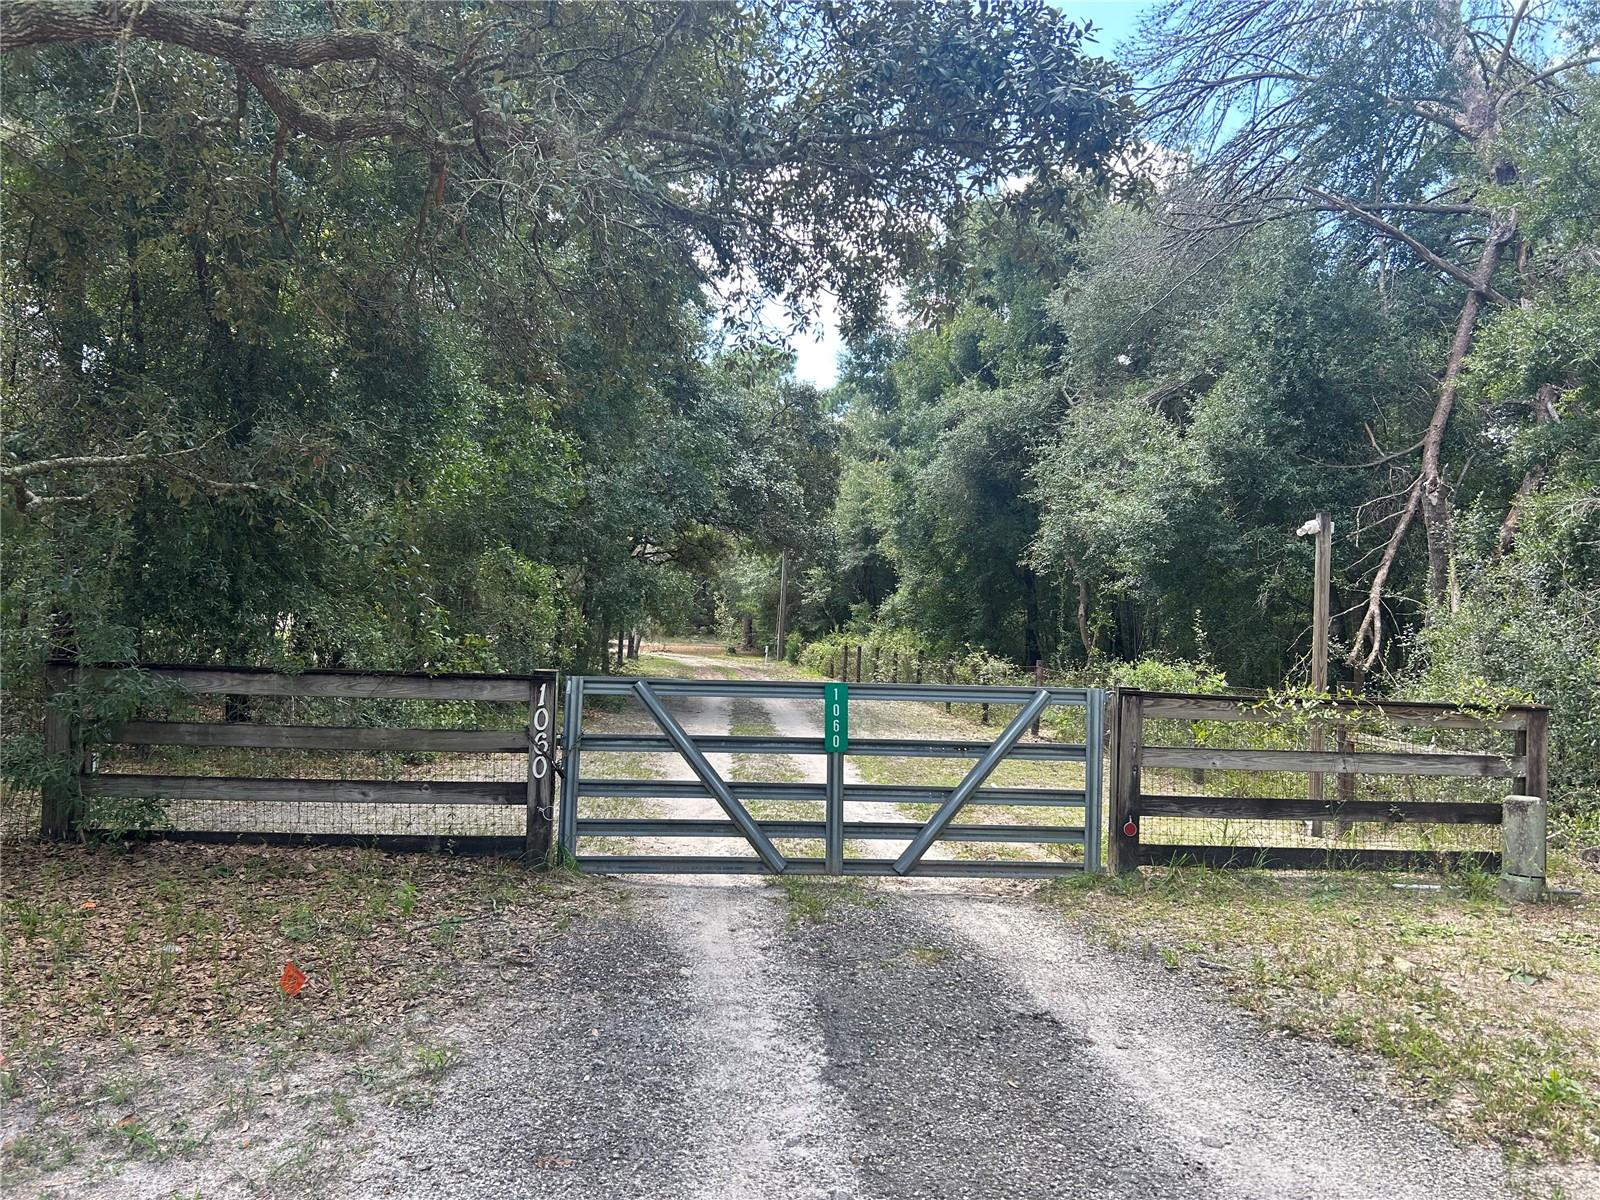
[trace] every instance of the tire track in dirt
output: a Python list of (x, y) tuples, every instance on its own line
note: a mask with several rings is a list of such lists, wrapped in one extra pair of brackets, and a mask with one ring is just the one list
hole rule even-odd
[(1080, 1032), (1096, 1072), (1114, 1080), (1160, 1118), (1167, 1137), (1230, 1196), (1299, 1200), (1345, 1197), (1390, 1200), (1475, 1200), (1508, 1194), (1497, 1152), (1458, 1146), (1442, 1131), (1352, 1071), (1354, 1061), (1335, 1049), (1267, 1030), (1256, 1020), (1168, 975), (1162, 968), (1093, 948), (1030, 899), (947, 894), (922, 899), (925, 914), (989, 959), (1040, 1011)]
[[(1017, 884), (962, 881), (805, 882), (827, 910), (818, 922), (798, 924), (771, 881), (739, 876), (636, 877), (604, 885), (625, 899), (621, 913), (596, 914), (537, 953), (515, 994), (492, 1001), (499, 1024), (469, 1034), (483, 1044), (428, 1113), (388, 1140), (380, 1166), (365, 1165), (346, 1196), (618, 1197), (622, 1200), (908, 1200), (912, 1197), (1134, 1200), (1474, 1200), (1509, 1195), (1493, 1154), (1464, 1151), (1355, 1074), (1351, 1060), (1330, 1049), (1266, 1035), (1259, 1023), (1150, 966), (1092, 947)], [(727, 733), (732, 709), (726, 701), (681, 699), (672, 708), (691, 733)], [(780, 733), (812, 722), (803, 702), (768, 702)], [(719, 817), (709, 798), (671, 804), (675, 816)], [(740, 838), (700, 846), (710, 853), (750, 854)], [(658, 839), (651, 852), (683, 850), (683, 839)]]
[[(846, 1148), (855, 1140), (846, 1109), (822, 1078), (826, 1057), (808, 996), (784, 960), (786, 912), (779, 896), (763, 882), (749, 877), (711, 875), (679, 877), (668, 882), (636, 878), (622, 885), (658, 926), (658, 936), (683, 962), (684, 985), (694, 1002), (685, 1019), (694, 1054), (685, 1065), (692, 1075), (696, 1104), (685, 1122), (680, 1191), (666, 1194), (714, 1199), (771, 1194), (774, 1180), (790, 1180), (795, 1197), (852, 1195), (858, 1190)], [(729, 733), (733, 706), (726, 698), (673, 698), (667, 707), (691, 735)], [(657, 854), (686, 853), (747, 856), (753, 851), (741, 838), (637, 840), (637, 852)], [(713, 799), (662, 801), (668, 816), (713, 819), (725, 816)], [(664, 760), (663, 779), (686, 780), (694, 776), (680, 757)], [(732, 755), (707, 756), (724, 779), (732, 777)]]

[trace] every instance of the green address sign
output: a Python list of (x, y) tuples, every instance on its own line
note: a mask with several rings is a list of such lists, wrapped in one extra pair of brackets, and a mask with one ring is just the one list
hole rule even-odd
[(824, 687), (824, 738), (825, 750), (831, 754), (848, 752), (848, 691), (846, 683), (826, 683)]

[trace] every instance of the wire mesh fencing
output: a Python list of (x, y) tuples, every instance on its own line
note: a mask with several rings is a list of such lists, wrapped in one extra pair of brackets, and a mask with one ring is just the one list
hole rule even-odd
[(1497, 868), (1502, 804), (1508, 793), (1546, 794), (1548, 710), (1530, 705), (1482, 712), (1448, 704), (1305, 698), (1273, 701), (1124, 689), (1116, 695), (1111, 752), (1114, 800), (1111, 836), (1118, 867), (1177, 862), (1274, 867), (1458, 865)]
[[(147, 666), (117, 671), (63, 667), (51, 671), (60, 702), (46, 719), (46, 746), (76, 768), (44, 791), (40, 826), (44, 836), (141, 834), (213, 840), (245, 835), (269, 840), (364, 841), (545, 853), (552, 819), (556, 675), (433, 675), (381, 672), (309, 671), (297, 674), (238, 668)], [(90, 698), (113, 694), (133, 678), (143, 689), (130, 717), (127, 703), (118, 706), (115, 720), (96, 720)]]

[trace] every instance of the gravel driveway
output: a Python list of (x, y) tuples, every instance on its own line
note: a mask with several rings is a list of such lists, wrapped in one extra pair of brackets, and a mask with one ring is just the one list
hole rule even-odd
[[(883, 1198), (926, 1197), (1441, 1200), (1510, 1196), (1497, 1153), (1458, 1147), (1433, 1125), (1389, 1099), (1357, 1063), (1334, 1050), (1275, 1033), (1154, 964), (1092, 947), (1020, 885), (898, 880), (836, 890), (822, 921), (797, 922), (784, 888), (756, 878), (657, 877), (600, 884), (624, 895), (619, 914), (590, 917), (529, 953), (523, 981), (454, 1031), (468, 1053), (427, 1112), (397, 1119), (333, 1190), (349, 1197)], [(725, 717), (727, 707), (705, 702), (685, 714), (700, 728)]]

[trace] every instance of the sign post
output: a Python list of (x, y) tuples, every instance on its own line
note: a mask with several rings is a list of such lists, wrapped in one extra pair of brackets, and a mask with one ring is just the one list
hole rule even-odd
[[(1296, 536), (1314, 535), (1314, 587), (1310, 682), (1311, 689), (1320, 699), (1328, 690), (1328, 641), (1331, 601), (1331, 559), (1333, 523), (1326, 511), (1318, 511), (1313, 518), (1297, 529)], [(1313, 772), (1308, 778), (1308, 800), (1319, 801), (1324, 800), (1324, 775)], [(1336, 837), (1341, 831), (1341, 822), (1312, 821), (1311, 828), (1313, 837), (1331, 833)], [(1325, 749), (1325, 728), (1319, 721), (1311, 725), (1311, 749), (1319, 753)]]

